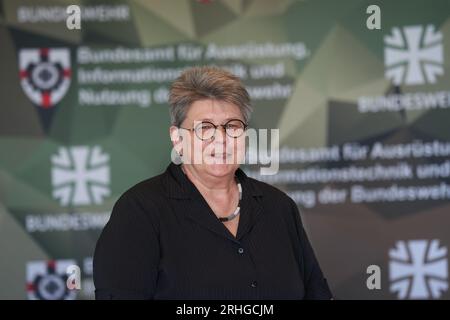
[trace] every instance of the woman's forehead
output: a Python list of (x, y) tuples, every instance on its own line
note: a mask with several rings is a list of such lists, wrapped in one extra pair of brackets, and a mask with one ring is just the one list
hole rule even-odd
[(199, 100), (192, 103), (188, 110), (187, 117), (192, 119), (196, 119), (203, 120), (208, 119), (212, 120), (217, 119), (241, 118), (241, 112), (238, 106), (229, 102), (209, 99), (205, 100)]

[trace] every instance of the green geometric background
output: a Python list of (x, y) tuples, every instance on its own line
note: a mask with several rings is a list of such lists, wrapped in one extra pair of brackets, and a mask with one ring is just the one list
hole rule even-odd
[[(306, 59), (278, 58), (186, 62), (182, 61), (152, 63), (152, 67), (172, 68), (211, 63), (222, 64), (239, 63), (249, 68), (264, 63), (284, 63), (286, 74), (275, 82), (292, 86), (292, 93), (287, 99), (255, 100), (251, 126), (255, 128), (280, 128), (280, 147), (301, 148), (323, 147), (353, 142), (371, 144), (377, 141), (389, 144), (410, 142), (415, 139), (450, 141), (450, 109), (439, 110), (369, 113), (358, 113), (357, 103), (360, 96), (380, 96), (399, 89), (402, 93), (450, 90), (450, 0), (419, 1), (309, 0), (213, 0), (207, 1), (185, 0), (163, 1), (140, 0), (114, 1), (32, 1), (2, 0), (0, 4), (0, 252), (0, 299), (26, 299), (25, 277), (27, 262), (35, 260), (81, 259), (91, 256), (100, 230), (63, 232), (28, 233), (24, 225), (26, 214), (41, 214), (109, 212), (120, 195), (135, 183), (162, 172), (170, 160), (169, 117), (167, 104), (152, 103), (147, 109), (135, 105), (115, 106), (79, 106), (78, 99), (77, 67), (75, 57), (79, 46), (95, 48), (176, 46), (181, 43), (206, 47), (210, 43), (221, 45), (236, 45), (248, 43), (304, 43), (308, 52)], [(306, 229), (334, 295), (342, 299), (395, 299), (395, 295), (389, 291), (388, 270), (388, 251), (398, 240), (419, 239), (439, 239), (442, 246), (450, 246), (450, 204), (448, 200), (416, 203), (318, 205), (310, 209), (300, 207)], [(111, 193), (102, 204), (65, 208), (52, 196), (50, 159), (61, 146), (99, 146), (110, 155)], [(383, 36), (390, 34), (393, 27), (431, 24), (443, 35), (443, 72), (436, 83), (395, 88), (385, 76)], [(18, 55), (20, 48), (65, 47), (71, 51), (72, 81), (69, 90), (55, 107), (45, 112), (30, 101), (20, 86)], [(20, 23), (17, 18), (17, 9), (22, 6), (66, 6), (71, 4), (90, 5), (126, 5), (130, 11), (130, 20), (123, 22), (82, 22), (82, 30), (67, 30), (64, 21), (57, 23)], [(366, 267), (376, 263), (382, 267), (382, 290), (369, 291), (366, 287)], [(366, 29), (366, 7), (375, 3), (381, 7), (381, 30)], [(155, 89), (170, 82), (157, 84), (116, 84), (107, 87), (114, 89)], [(247, 79), (244, 84), (251, 86), (270, 84), (274, 79), (257, 80)], [(276, 185), (284, 191), (301, 190), (304, 185)], [(309, 165), (297, 164), (280, 168), (302, 169)], [(121, 66), (111, 64), (101, 64), (104, 69)], [(133, 68), (148, 67), (146, 63), (136, 63)], [(337, 164), (327, 163), (319, 166), (332, 167)], [(441, 298), (450, 298), (447, 290)], [(324, 185), (313, 185), (318, 191)], [(337, 166), (353, 164), (345, 161)], [(439, 180), (449, 183), (449, 178)]]

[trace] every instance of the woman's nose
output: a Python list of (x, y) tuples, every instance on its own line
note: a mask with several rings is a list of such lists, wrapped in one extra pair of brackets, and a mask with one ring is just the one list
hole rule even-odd
[(218, 126), (213, 137), (212, 137), (215, 142), (225, 142), (226, 140), (226, 129), (222, 126)]

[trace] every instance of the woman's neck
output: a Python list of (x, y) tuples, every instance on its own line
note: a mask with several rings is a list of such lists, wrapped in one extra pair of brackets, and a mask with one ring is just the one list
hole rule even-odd
[(227, 196), (232, 193), (238, 188), (234, 179), (234, 174), (228, 176), (220, 177), (216, 177), (209, 175), (205, 175), (199, 172), (189, 165), (182, 165), (181, 167), (183, 171), (187, 176), (192, 183), (197, 187), (202, 194), (206, 194), (213, 197), (218, 196), (220, 197)]

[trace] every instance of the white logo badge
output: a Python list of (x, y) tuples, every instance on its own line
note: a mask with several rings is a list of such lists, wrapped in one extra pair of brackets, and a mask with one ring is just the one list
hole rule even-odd
[(26, 271), (27, 291), (28, 299), (33, 300), (72, 300), (76, 298), (76, 291), (70, 290), (66, 287), (67, 277), (66, 270), (71, 265), (75, 264), (75, 260), (51, 260), (49, 261), (34, 261), (27, 263)]
[(442, 32), (436, 32), (433, 25), (428, 25), (424, 28), (423, 26), (410, 26), (402, 28), (394, 27), (391, 34), (384, 37), (385, 47), (384, 51), (385, 67), (386, 67), (385, 74), (386, 78), (390, 79), (396, 85), (406, 84), (407, 85), (418, 85), (428, 83), (435, 83), (437, 75), (443, 75), (443, 57)]
[(19, 74), (22, 88), (30, 100), (35, 104), (46, 109), (52, 107), (62, 99), (68, 90), (71, 82), (71, 74), (70, 51), (66, 48), (33, 48), (31, 49), (21, 49), (19, 52)]
[(104, 198), (110, 195), (109, 185), (110, 181), (109, 155), (102, 152), (100, 147), (96, 146), (91, 148), (86, 146), (77, 146), (68, 148), (61, 147), (56, 155), (52, 156), (52, 173), (53, 197), (59, 200), (61, 205), (65, 206), (70, 205), (80, 205), (101, 204)]
[(403, 299), (426, 299), (431, 298), (435, 299), (440, 297), (442, 293), (448, 289), (448, 272), (447, 247), (439, 247), (439, 240), (411, 240), (409, 241), (398, 241), (395, 247), (389, 251), (390, 262), (389, 265), (390, 290), (397, 293), (398, 298)]

